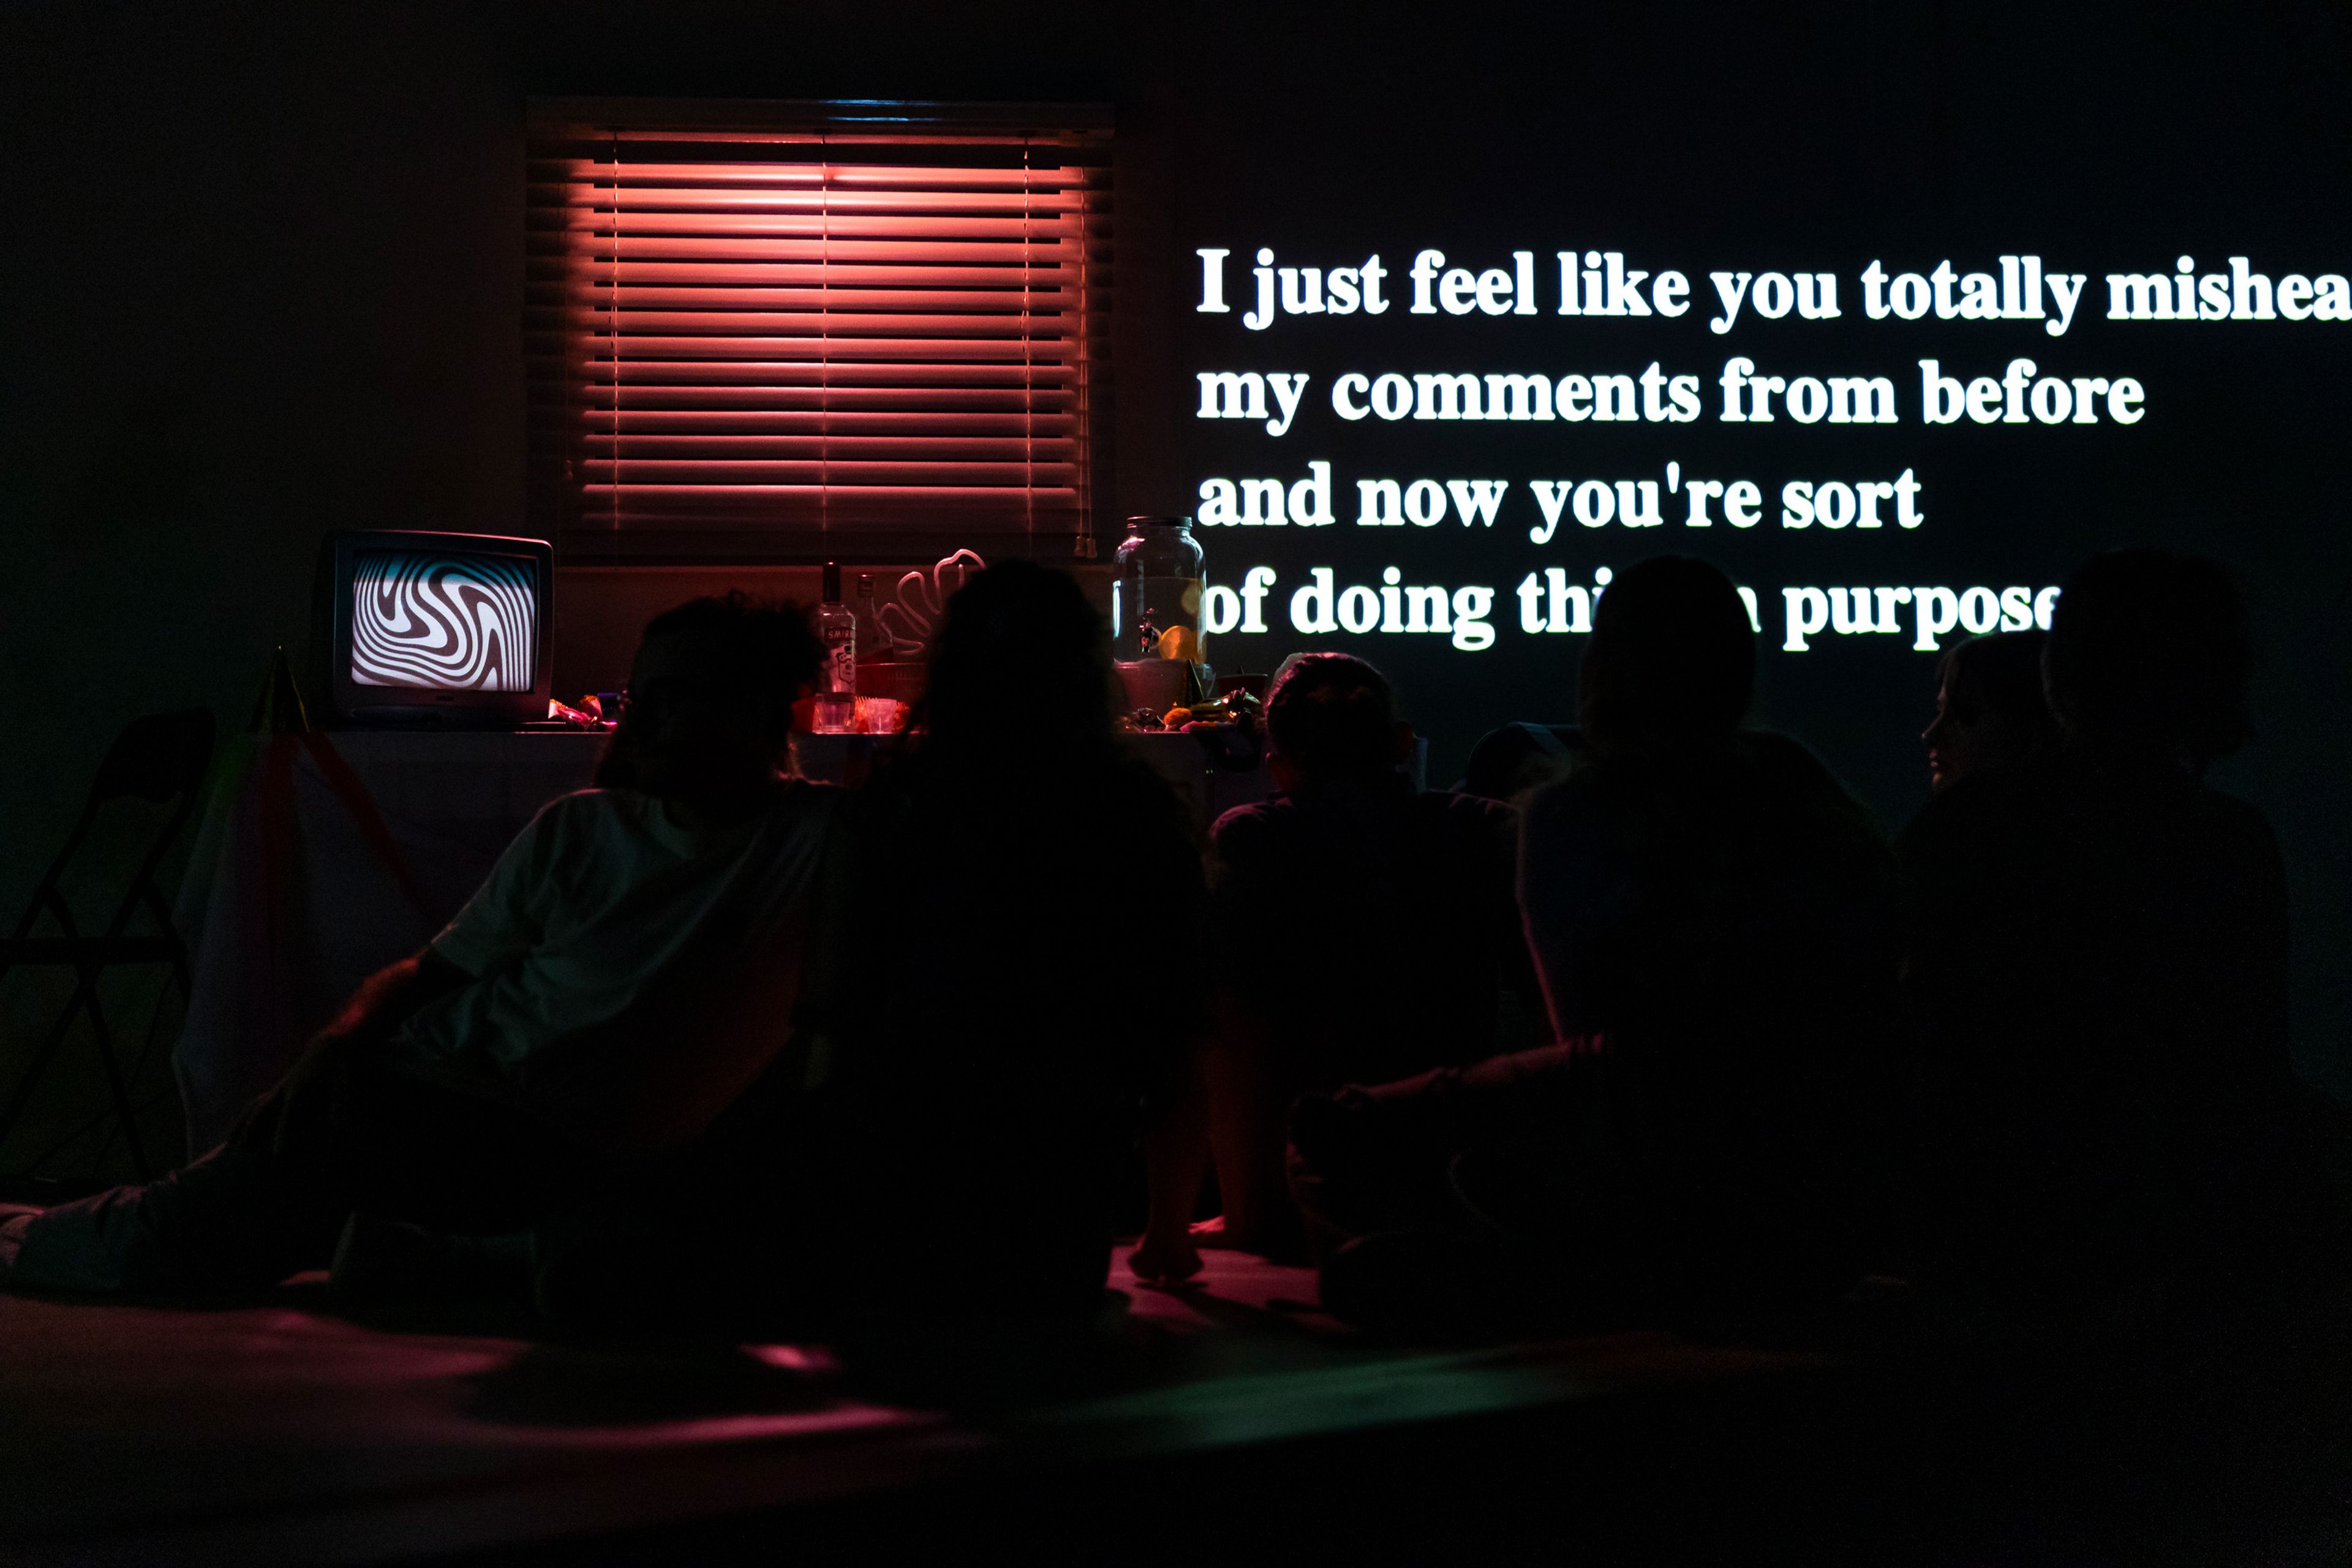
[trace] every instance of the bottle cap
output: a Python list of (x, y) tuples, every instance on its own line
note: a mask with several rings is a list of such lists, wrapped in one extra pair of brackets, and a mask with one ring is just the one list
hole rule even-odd
[(838, 562), (827, 561), (823, 567), (823, 601), (829, 604), (841, 602), (841, 569)]

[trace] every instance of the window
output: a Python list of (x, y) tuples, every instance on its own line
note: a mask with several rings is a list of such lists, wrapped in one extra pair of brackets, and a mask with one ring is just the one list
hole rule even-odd
[(526, 349), (530, 358), (530, 519), (570, 563), (917, 559), (961, 546), (1053, 558), (1087, 548), (1105, 478), (1110, 199), (1108, 112), (988, 106), (548, 100), (532, 105), (528, 151)]

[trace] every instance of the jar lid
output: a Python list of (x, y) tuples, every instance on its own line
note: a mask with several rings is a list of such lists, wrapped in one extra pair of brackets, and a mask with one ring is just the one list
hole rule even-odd
[(1141, 527), (1190, 528), (1195, 520), (1191, 516), (1139, 516), (1126, 518), (1126, 525), (1131, 529)]

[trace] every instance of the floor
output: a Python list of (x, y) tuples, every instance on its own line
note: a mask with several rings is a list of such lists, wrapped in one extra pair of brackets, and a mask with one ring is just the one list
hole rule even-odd
[(299, 1279), (267, 1302), (206, 1310), (0, 1297), (0, 1542), (10, 1563), (266, 1563), (413, 1560), (502, 1552), (898, 1495), (975, 1477), (1093, 1475), (1126, 1460), (1164, 1468), (1181, 1456), (1285, 1453), (1323, 1438), (1444, 1428), (1645, 1387), (1786, 1376), (1809, 1363), (1795, 1352), (1695, 1348), (1658, 1335), (1620, 1335), (1531, 1350), (1420, 1351), (1363, 1345), (1315, 1308), (1312, 1273), (1215, 1251), (1202, 1281), (1179, 1292), (1130, 1287), (1117, 1293), (1105, 1331), (1118, 1371), (1076, 1394), (978, 1423), (858, 1398), (820, 1353), (787, 1346), (566, 1346), (429, 1323), (361, 1322), (330, 1310), (321, 1282)]
[(0, 1297), (0, 1560), (9, 1563), (678, 1563), (961, 1560), (1016, 1552), (1021, 1561), (1628, 1563), (2352, 1563), (2352, 1358), (2344, 1349), (2352, 1300), (2245, 1354), (2131, 1361), (2124, 1378), (2077, 1345), (1996, 1357), (1911, 1335), (1840, 1334), (1805, 1349), (1740, 1349), (1647, 1331), (1475, 1350), (1369, 1344), (1318, 1310), (1309, 1272), (1215, 1251), (1201, 1281), (1177, 1292), (1136, 1287), (1117, 1260), (1095, 1365), (1074, 1390), (979, 1416), (889, 1404), (859, 1394), (819, 1351), (785, 1345), (549, 1343), (524, 1336), (521, 1323), (341, 1313), (309, 1276), (258, 1300), (208, 1309)]

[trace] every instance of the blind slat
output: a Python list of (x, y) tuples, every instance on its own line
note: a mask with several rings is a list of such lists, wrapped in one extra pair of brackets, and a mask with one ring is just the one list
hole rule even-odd
[(834, 260), (965, 263), (1029, 263), (1040, 266), (1068, 258), (1071, 247), (1014, 240), (993, 241), (808, 237), (740, 232), (727, 236), (583, 235), (573, 240), (581, 255), (655, 261), (806, 261), (828, 264)]
[(809, 336), (740, 336), (719, 333), (696, 335), (643, 334), (628, 332), (613, 348), (601, 350), (593, 342), (583, 339), (583, 351), (589, 358), (657, 356), (673, 359), (693, 357), (822, 360), (905, 361), (927, 363), (942, 361), (1018, 361), (1053, 357), (1013, 338), (905, 338)]
[(1076, 442), (1067, 436), (953, 437), (941, 432), (919, 436), (670, 434), (599, 433), (592, 427), (583, 431), (583, 444), (591, 454), (618, 455), (627, 461), (679, 458), (868, 460), (887, 457), (928, 461), (983, 460), (995, 463), (1067, 462), (1076, 456)]
[(616, 361), (605, 357), (584, 361), (563, 360), (584, 381), (620, 384), (632, 405), (649, 387), (677, 389), (704, 385), (788, 391), (795, 388), (820, 395), (828, 389), (837, 395), (858, 387), (923, 387), (987, 389), (1017, 396), (1022, 389), (1042, 384), (1072, 387), (1080, 367), (1043, 363), (929, 363), (796, 361), (782, 362), (706, 360), (686, 361)]
[(1062, 289), (1083, 280), (1056, 263), (1024, 268), (1013, 264), (950, 267), (933, 262), (858, 264), (841, 259), (802, 261), (757, 261), (631, 260), (624, 266), (608, 259), (535, 255), (529, 258), (529, 278), (536, 289), (559, 288), (565, 292), (635, 285), (688, 284), (749, 288), (768, 285), (808, 287), (903, 287), (909, 289)]
[(844, 221), (927, 221), (940, 217), (964, 216), (1000, 225), (1067, 225), (1083, 216), (1090, 203), (1086, 193), (1016, 187), (1000, 190), (944, 191), (914, 185), (891, 190), (851, 189), (812, 176), (805, 184), (710, 184), (703, 187), (578, 183), (535, 193), (545, 205), (561, 205), (573, 221), (640, 217), (657, 223), (673, 216), (693, 214), (767, 213), (829, 216)]
[(992, 342), (1029, 334), (1043, 339), (1058, 338), (1071, 311), (888, 313), (841, 309), (786, 312), (748, 309), (688, 310), (624, 310), (617, 314), (583, 304), (566, 307), (560, 315), (564, 326), (580, 333), (607, 337), (617, 328), (622, 342), (635, 345), (661, 334), (738, 338), (775, 335), (783, 340), (877, 342), (913, 335), (917, 342), (942, 342), (969, 339)]
[(1024, 487), (1040, 484), (1072, 486), (1076, 477), (1075, 465), (1065, 462), (887, 462), (848, 460), (738, 460), (649, 458), (623, 460), (584, 456), (575, 461), (579, 470), (601, 482), (656, 485), (691, 484), (722, 486), (803, 483), (832, 487), (928, 485)]
[(906, 188), (954, 196), (971, 192), (1025, 189), (1099, 193), (1107, 184), (1104, 171), (1044, 162), (1025, 170), (1013, 163), (990, 167), (861, 163), (847, 155), (827, 163), (804, 158), (746, 163), (708, 162), (660, 162), (624, 150), (616, 162), (613, 146), (583, 146), (578, 157), (529, 159), (526, 173), (533, 190), (557, 185), (611, 186), (616, 178), (628, 186), (639, 185), (727, 189), (751, 187), (786, 189), (828, 187), (846, 193)]
[(610, 244), (617, 240), (658, 242), (671, 237), (832, 237), (832, 241), (953, 238), (969, 241), (992, 241), (1003, 246), (1061, 246), (1081, 234), (1082, 225), (1048, 216), (1029, 220), (1017, 216), (930, 214), (878, 215), (781, 211), (667, 211), (634, 208), (621, 213), (573, 209), (560, 226), (566, 235)]
[[(812, 411), (691, 409), (656, 410), (582, 409), (576, 412), (592, 438), (607, 438), (615, 428), (625, 435), (723, 434), (832, 435), (901, 438), (898, 434), (910, 423), (905, 412), (858, 413), (827, 409)], [(921, 426), (938, 436), (1072, 437), (1078, 426), (1068, 414), (1050, 412), (974, 413), (921, 410)]]
[(1067, 291), (1057, 285), (989, 289), (940, 286), (929, 288), (856, 288), (826, 281), (802, 287), (749, 284), (731, 279), (719, 279), (698, 286), (601, 285), (591, 282), (570, 283), (545, 296), (527, 292), (536, 308), (588, 310), (668, 309), (831, 310), (847, 308), (883, 311), (917, 310), (950, 317), (971, 314), (1049, 313), (1074, 307)]

